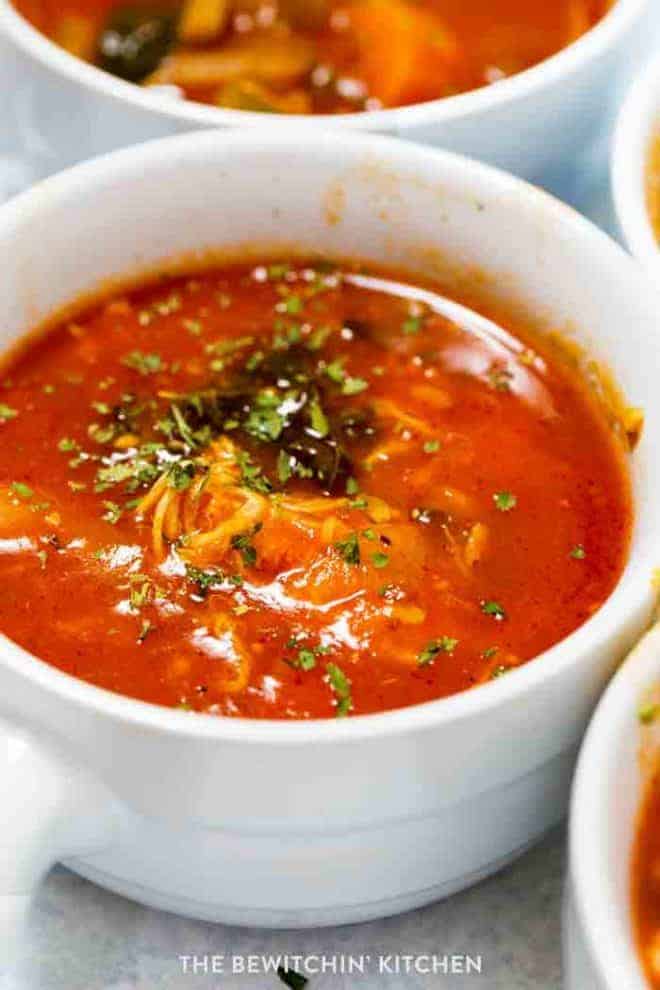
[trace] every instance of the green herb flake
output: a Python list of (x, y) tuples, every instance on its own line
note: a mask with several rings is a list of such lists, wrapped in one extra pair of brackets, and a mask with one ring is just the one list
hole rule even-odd
[(77, 451), (79, 448), (78, 444), (73, 439), (66, 437), (62, 437), (58, 443), (58, 450), (62, 452), (68, 452)]
[(660, 705), (656, 703), (646, 703), (641, 706), (638, 711), (638, 719), (641, 724), (648, 725), (654, 722), (660, 713)]
[(123, 508), (116, 503), (111, 501), (103, 501), (102, 505), (106, 510), (102, 517), (103, 520), (115, 526), (123, 514)]
[(26, 483), (13, 481), (11, 485), (12, 491), (20, 498), (24, 500), (32, 499), (34, 492)]
[(252, 542), (253, 537), (259, 533), (262, 528), (262, 523), (257, 523), (252, 529), (232, 537), (231, 542), (232, 548), (239, 552), (243, 561), (246, 566), (252, 567), (256, 564), (257, 558), (257, 552)]
[(141, 574), (131, 574), (130, 580), (129, 603), (132, 609), (138, 611), (151, 600), (154, 594), (154, 586), (151, 580), (147, 575)]
[(347, 495), (350, 496), (357, 494), (359, 491), (359, 485), (357, 481), (354, 477), (349, 477), (346, 482), (345, 490)]
[(360, 394), (368, 388), (368, 382), (362, 378), (349, 376), (345, 378), (342, 388), (342, 394), (348, 396)]
[(310, 403), (310, 422), (312, 430), (321, 438), (325, 438), (330, 433), (330, 425), (328, 419), (323, 410), (318, 399), (314, 398)]
[(440, 653), (452, 654), (458, 644), (458, 640), (444, 635), (443, 637), (429, 641), (423, 649), (419, 653), (417, 659), (418, 666), (422, 667), (431, 664)]
[(346, 563), (350, 565), (359, 565), (361, 561), (360, 549), (358, 537), (356, 533), (351, 533), (345, 540), (339, 541), (334, 544), (335, 548), (339, 551)]
[(333, 382), (336, 384), (342, 384), (346, 378), (346, 373), (343, 366), (343, 359), (337, 359), (326, 366), (325, 371), (326, 376)]
[(494, 494), (493, 497), (496, 507), (499, 511), (506, 512), (510, 511), (516, 507), (517, 503), (517, 497), (510, 492), (506, 491), (501, 491)]
[(143, 644), (149, 634), (154, 631), (154, 627), (155, 628), (150, 620), (144, 620), (141, 625), (137, 640), (138, 644)]
[(284, 450), (280, 450), (277, 461), (277, 473), (278, 479), (282, 485), (286, 484), (290, 478), (292, 473), (291, 456)]
[(199, 320), (193, 319), (182, 319), (182, 325), (185, 330), (193, 336), (200, 336), (203, 329), (202, 324)]
[(4, 403), (0, 403), (0, 422), (4, 423), (9, 420), (13, 419), (18, 415), (18, 411), (9, 406)]
[(294, 970), (286, 969), (280, 965), (277, 969), (277, 974), (281, 982), (292, 990), (304, 990), (308, 982), (307, 978)]
[(571, 550), (570, 555), (571, 558), (577, 560), (582, 560), (586, 558), (586, 550), (580, 543)]
[(401, 328), (404, 335), (414, 335), (420, 332), (423, 325), (423, 318), (420, 316), (409, 316), (403, 323)]
[(440, 441), (436, 439), (432, 440), (429, 440), (424, 443), (423, 447), (424, 453), (433, 453), (437, 452), (440, 448)]
[(223, 583), (225, 576), (222, 571), (214, 567), (203, 569), (188, 564), (186, 567), (186, 577), (188, 581), (197, 586), (197, 592), (200, 598), (206, 598), (209, 590), (219, 586)]
[(165, 368), (162, 359), (159, 354), (155, 353), (146, 354), (138, 350), (135, 350), (121, 358), (121, 363), (127, 367), (138, 372), (142, 376), (159, 373)]
[(333, 663), (328, 663), (326, 666), (327, 677), (336, 699), (336, 717), (341, 718), (348, 715), (353, 705), (351, 690), (351, 682), (339, 666)]
[(374, 568), (381, 569), (387, 566), (389, 562), (389, 555), (379, 551), (372, 554), (371, 558)]
[(504, 608), (496, 601), (489, 600), (481, 602), (481, 611), (486, 615), (492, 617), (497, 621), (503, 621), (507, 617)]
[(304, 648), (298, 651), (297, 664), (302, 670), (307, 671), (314, 669), (316, 665), (316, 657), (314, 651), (306, 648)]
[(285, 299), (284, 308), (287, 313), (291, 315), (297, 315), (303, 310), (303, 302), (300, 296), (292, 294)]

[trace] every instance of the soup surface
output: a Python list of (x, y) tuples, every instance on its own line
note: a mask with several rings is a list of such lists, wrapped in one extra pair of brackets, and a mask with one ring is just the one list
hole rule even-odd
[(623, 447), (578, 372), (519, 330), (504, 330), (433, 291), (359, 268), (277, 264), (235, 266), (160, 282), (106, 301), (30, 344), (8, 369), (0, 397), (3, 442), (0, 448), (0, 629), (38, 656), (80, 678), (136, 698), (218, 714), (286, 718), (330, 717), (391, 709), (451, 694), (506, 673), (569, 634), (603, 604), (622, 572), (628, 547), (632, 508)]
[(340, 113), (392, 107), (436, 99), (489, 84), (533, 66), (579, 38), (605, 14), (612, 0), (554, 0), (550, 3), (521, 0), (189, 0), (136, 0), (128, 5), (112, 0), (15, 0), (20, 11), (62, 47), (116, 75), (147, 86), (172, 85), (190, 99), (236, 109), (291, 113)]
[(649, 789), (642, 809), (636, 846), (633, 859), (633, 909), (639, 946), (644, 968), (651, 987), (660, 989), (660, 831), (657, 826), (660, 821), (660, 777), (656, 776)]

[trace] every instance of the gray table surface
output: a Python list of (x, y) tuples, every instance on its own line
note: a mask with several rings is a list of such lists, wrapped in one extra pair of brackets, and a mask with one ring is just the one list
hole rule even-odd
[[(395, 918), (352, 927), (302, 932), (271, 932), (200, 923), (149, 910), (102, 890), (59, 867), (52, 871), (40, 890), (31, 921), (26, 965), (11, 980), (11, 990), (246, 990), (282, 987), (275, 975), (218, 975), (184, 972), (180, 956), (222, 956), (226, 958), (283, 954), (368, 955), (372, 961), (365, 976), (324, 975), (312, 979), (307, 990), (352, 990), (357, 985), (375, 990), (441, 990), (561, 990), (560, 921), (566, 835), (562, 828), (504, 872), (444, 902)], [(482, 956), (482, 975), (380, 975), (375, 959), (405, 954)], [(602, 148), (568, 196), (582, 211), (610, 232), (614, 232), (605, 165), (606, 149)], [(4, 133), (0, 142), (0, 199), (21, 185), (22, 168)]]

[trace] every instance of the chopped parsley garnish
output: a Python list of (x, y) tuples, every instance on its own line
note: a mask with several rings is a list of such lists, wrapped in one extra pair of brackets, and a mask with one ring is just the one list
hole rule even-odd
[(199, 597), (205, 598), (210, 590), (222, 584), (225, 579), (224, 573), (217, 568), (213, 567), (203, 569), (188, 564), (186, 567), (186, 579), (196, 586)]
[(103, 506), (106, 510), (102, 517), (103, 520), (108, 522), (113, 525), (117, 524), (123, 513), (123, 508), (113, 501), (103, 501)]
[(286, 969), (280, 965), (277, 969), (277, 974), (282, 983), (292, 990), (304, 990), (308, 982), (307, 978), (294, 970)]
[(150, 620), (144, 620), (141, 625), (141, 627), (137, 638), (137, 642), (141, 644), (145, 641), (147, 637), (155, 628)]
[(585, 549), (580, 543), (571, 550), (570, 555), (571, 559), (581, 560), (585, 559), (586, 555)]
[(232, 548), (239, 552), (245, 565), (251, 567), (255, 565), (257, 560), (257, 552), (252, 542), (253, 538), (262, 530), (262, 523), (256, 523), (250, 530), (232, 537), (231, 542)]
[(339, 666), (331, 662), (326, 665), (326, 671), (330, 685), (334, 693), (336, 701), (336, 717), (340, 718), (347, 716), (353, 706), (351, 688), (351, 682)]
[(496, 655), (498, 651), (498, 647), (494, 646), (488, 648), (483, 651), (481, 655), (483, 659), (489, 659)]
[(359, 565), (361, 561), (360, 547), (358, 537), (356, 533), (351, 533), (345, 540), (339, 541), (334, 544), (335, 548), (339, 551), (346, 563), (352, 565)]
[(18, 411), (9, 406), (4, 403), (0, 403), (0, 422), (5, 422), (16, 417), (18, 415)]
[(424, 453), (434, 453), (438, 451), (440, 447), (440, 442), (436, 439), (432, 439), (434, 440), (429, 440), (424, 443), (423, 447)]
[(419, 316), (414, 316), (410, 315), (403, 323), (401, 328), (404, 335), (413, 335), (418, 333), (421, 329), (423, 325), (423, 317)]
[(197, 472), (197, 466), (193, 460), (185, 459), (172, 464), (167, 473), (168, 486), (178, 491), (186, 490), (190, 485)]
[(365, 379), (348, 375), (343, 365), (343, 359), (340, 358), (333, 361), (325, 367), (325, 374), (331, 381), (342, 386), (341, 391), (344, 395), (350, 396), (359, 394), (368, 388), (368, 383)]
[[(241, 483), (246, 487), (263, 494), (267, 494), (272, 491), (272, 485), (268, 478), (264, 475), (260, 466), (253, 463), (247, 452), (239, 451), (236, 456), (237, 463), (241, 472)], [(278, 459), (278, 474), (280, 467), (280, 463)]]
[(300, 640), (293, 636), (286, 644), (286, 649), (294, 649), (299, 646), (295, 658), (290, 660), (286, 659), (286, 663), (296, 669), (302, 670), (307, 672), (313, 670), (316, 666), (318, 657), (329, 653), (329, 647), (320, 645), (314, 647), (306, 646), (300, 646)]
[(512, 372), (506, 368), (497, 365), (492, 367), (488, 374), (488, 380), (489, 384), (494, 390), (502, 392), (509, 392), (511, 389), (511, 382), (513, 378)]
[(34, 492), (26, 483), (13, 481), (11, 485), (12, 491), (20, 498), (24, 500), (32, 499)]
[(121, 363), (144, 376), (157, 373), (163, 370), (164, 366), (161, 358), (159, 354), (155, 353), (146, 354), (138, 350), (136, 350), (123, 357)]
[(312, 430), (321, 438), (326, 437), (330, 431), (330, 427), (328, 419), (323, 410), (318, 399), (316, 397), (310, 401), (310, 421)]
[(506, 512), (510, 511), (517, 506), (517, 497), (508, 491), (502, 491), (494, 494), (493, 497), (496, 507), (499, 511)]
[(343, 367), (343, 362), (341, 359), (337, 359), (326, 366), (325, 373), (330, 380), (337, 384), (342, 384), (346, 377), (346, 373)]
[(379, 551), (373, 553), (371, 557), (373, 565), (376, 569), (381, 569), (387, 566), (389, 562), (389, 555)]
[(58, 443), (58, 450), (62, 452), (70, 452), (79, 450), (79, 445), (73, 439), (66, 437), (62, 437)]
[(346, 482), (345, 490), (347, 495), (351, 496), (357, 494), (359, 491), (359, 485), (357, 481), (354, 477), (349, 477)]
[(132, 609), (139, 610), (150, 601), (154, 593), (154, 587), (152, 581), (147, 575), (141, 574), (131, 574), (130, 579), (129, 602)]
[(279, 439), (287, 421), (278, 408), (281, 401), (280, 397), (266, 393), (262, 393), (255, 399), (255, 405), (250, 411), (243, 425), (246, 432), (257, 439), (265, 441), (275, 441)]
[(350, 396), (359, 394), (368, 388), (368, 382), (362, 378), (349, 376), (345, 378), (342, 388), (342, 394)]
[(647, 725), (653, 723), (660, 713), (660, 705), (656, 703), (646, 703), (639, 708), (638, 713), (638, 719), (641, 724)]
[(484, 614), (493, 618), (497, 621), (503, 621), (506, 617), (506, 613), (503, 607), (496, 601), (489, 600), (481, 602), (481, 609)]
[(438, 655), (442, 653), (452, 654), (458, 644), (458, 640), (449, 636), (444, 636), (439, 639), (435, 639), (428, 642), (418, 655), (417, 660), (419, 666), (425, 666), (433, 662)]

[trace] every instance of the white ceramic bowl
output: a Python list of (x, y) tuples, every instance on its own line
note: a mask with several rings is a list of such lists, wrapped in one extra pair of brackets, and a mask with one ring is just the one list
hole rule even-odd
[(651, 608), (650, 572), (660, 550), (660, 399), (655, 372), (660, 354), (660, 323), (646, 281), (631, 260), (601, 232), (549, 196), (481, 164), (390, 139), (330, 133), (307, 145), (294, 129), (269, 136), (255, 132), (192, 134), (116, 153), (44, 182), (0, 210), (0, 343), (3, 348), (59, 307), (105, 282), (201, 249), (246, 249), (355, 257), (431, 277), (441, 271), (450, 279), (475, 268), (487, 272), (487, 284), (533, 310), (544, 325), (563, 329), (613, 369), (630, 400), (648, 409), (648, 425), (633, 462), (637, 518), (629, 565), (611, 598), (589, 622), (542, 657), (492, 684), (450, 698), (386, 714), (336, 720), (290, 723), (199, 717), (126, 699), (69, 677), (0, 638), (0, 711), (8, 722), (0, 758), (0, 887), (21, 905), (47, 865), (61, 857), (82, 874), (145, 903), (202, 918), (271, 926), (306, 926), (362, 920), (414, 907), (466, 886), (509, 861), (563, 817), (576, 749), (596, 700), (617, 663), (645, 627)]
[[(299, 118), (300, 133), (312, 142), (329, 130), (354, 130), (385, 133), (471, 155), (557, 189), (567, 187), (566, 170), (574, 178), (603, 126), (608, 126), (617, 90), (646, 33), (652, 5), (649, 0), (616, 0), (608, 15), (582, 38), (539, 65), (495, 85), (450, 98), (402, 108), (367, 113)], [(97, 154), (137, 142), (202, 127), (262, 128), (287, 124), (292, 118), (216, 108), (164, 96), (121, 81), (67, 54), (44, 37), (13, 9), (10, 0), (0, 0), (0, 42), (4, 32), (6, 51), (0, 55), (11, 85), (3, 119), (15, 122), (35, 175), (41, 176)]]
[(577, 769), (571, 804), (569, 881), (564, 916), (564, 966), (566, 990), (648, 990), (635, 945), (631, 915), (631, 855), (641, 802), (651, 773), (658, 765), (649, 752), (641, 761), (642, 731), (639, 724), (638, 711), (647, 691), (660, 682), (660, 628), (659, 624), (647, 635), (633, 652), (611, 684), (598, 708), (586, 737)]
[(621, 108), (615, 130), (611, 159), (612, 187), (617, 217), (626, 242), (631, 252), (657, 276), (660, 272), (660, 248), (647, 209), (647, 168), (653, 139), (660, 136), (660, 58), (654, 58), (634, 82)]

